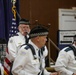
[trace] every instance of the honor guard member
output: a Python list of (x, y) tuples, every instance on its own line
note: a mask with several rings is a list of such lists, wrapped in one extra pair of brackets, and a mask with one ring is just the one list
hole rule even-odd
[(34, 27), (31, 31), (29, 35), (30, 37), (30, 42), (28, 44), (21, 47), (14, 62), (12, 70), (13, 75), (57, 75), (57, 73), (52, 73), (48, 72), (45, 68), (45, 58), (42, 53), (44, 51), (41, 51), (41, 48), (44, 47), (47, 40), (48, 31), (45, 27), (39, 26), (35, 26), (37, 27)]
[(59, 53), (55, 66), (56, 71), (60, 71), (61, 72), (60, 75), (76, 75), (76, 34), (74, 37), (74, 40), (72, 44), (62, 49)]
[[(14, 60), (17, 55), (19, 49), (21, 45), (26, 44), (28, 41), (27, 37), (28, 38), (30, 37), (28, 35), (30, 31), (30, 27), (29, 24), (30, 26), (30, 21), (25, 19), (21, 19), (19, 23), (19, 24), (18, 28), (19, 32), (13, 36), (9, 38), (8, 44), (8, 48), (9, 56), (10, 61), (14, 61)], [(27, 38), (25, 38), (26, 35)]]

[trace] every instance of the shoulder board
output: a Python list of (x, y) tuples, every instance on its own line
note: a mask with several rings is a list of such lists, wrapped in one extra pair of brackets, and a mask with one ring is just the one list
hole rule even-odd
[(27, 50), (30, 48), (28, 45), (24, 48)]
[(72, 49), (68, 47), (68, 48), (63, 51), (67, 51), (66, 52), (73, 50)]

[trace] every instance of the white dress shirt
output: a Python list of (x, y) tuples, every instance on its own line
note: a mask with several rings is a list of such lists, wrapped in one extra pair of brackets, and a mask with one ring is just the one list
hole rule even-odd
[(20, 50), (21, 45), (25, 44), (25, 38), (19, 31), (16, 35), (10, 38), (9, 37), (8, 46), (9, 57), (10, 61), (14, 61), (14, 60), (17, 55), (19, 48)]
[(72, 50), (68, 50), (67, 53), (65, 50), (69, 47), (66, 47), (62, 49), (59, 53), (59, 55), (56, 62), (55, 67), (56, 71), (60, 71), (62, 73), (59, 75), (73, 75), (71, 74), (76, 73), (76, 60), (74, 54)]
[[(21, 48), (19, 51), (17, 56), (14, 62), (12, 70), (13, 75), (38, 75), (38, 74), (40, 71), (40, 65), (38, 53), (39, 49), (30, 39), (30, 42), (29, 43), (34, 47), (36, 55), (36, 59), (34, 59), (33, 55), (30, 48), (26, 49), (27, 46), (26, 45), (22, 47)], [(45, 58), (43, 55), (42, 62), (42, 66), (44, 69), (44, 75), (48, 75), (51, 73), (47, 72), (47, 70), (45, 68)]]

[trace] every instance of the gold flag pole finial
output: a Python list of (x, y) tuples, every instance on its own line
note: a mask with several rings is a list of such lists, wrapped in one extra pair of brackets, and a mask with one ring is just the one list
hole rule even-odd
[(15, 3), (16, 5), (16, 0), (11, 0), (12, 4), (13, 4), (12, 8), (12, 12), (14, 15), (15, 20), (16, 18), (16, 8)]
[(11, 0), (11, 1), (13, 4), (14, 6), (16, 4), (16, 0)]

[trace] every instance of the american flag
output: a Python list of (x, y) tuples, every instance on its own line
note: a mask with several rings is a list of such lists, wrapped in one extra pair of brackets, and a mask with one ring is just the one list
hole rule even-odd
[(18, 32), (16, 21), (16, 19), (14, 18), (12, 18), (12, 25), (9, 32), (9, 37), (13, 36), (14, 35)]
[[(17, 21), (16, 21), (16, 10), (15, 9), (16, 9), (16, 6), (14, 4), (11, 9), (13, 13), (12, 14), (11, 20), (12, 20), (11, 25), (9, 30), (9, 37), (10, 37), (14, 35), (18, 32), (18, 29), (17, 29)], [(12, 64), (9, 58), (8, 46), (6, 50), (6, 56), (4, 61), (4, 75), (10, 75), (10, 69)], [(13, 1), (13, 0), (12, 0)], [(15, 0), (14, 1), (15, 1)]]
[[(9, 58), (9, 55), (8, 48), (6, 48), (6, 56), (4, 62), (4, 74), (6, 75), (10, 75), (10, 70), (12, 63)], [(16, 23), (16, 19), (14, 18), (12, 18), (12, 24), (9, 31), (9, 37), (13, 36), (14, 35), (18, 32)]]

